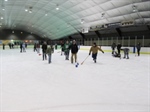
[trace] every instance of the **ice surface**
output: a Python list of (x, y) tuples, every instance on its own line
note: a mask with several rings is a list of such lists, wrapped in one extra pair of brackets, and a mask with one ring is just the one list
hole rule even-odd
[(150, 55), (142, 55), (139, 57), (135, 57), (135, 54), (130, 54), (130, 60), (111, 57), (111, 53), (107, 53), (103, 54), (100, 52), (98, 53), (97, 62), (98, 63), (94, 63), (91, 56), (85, 61), (83, 65), (80, 63), (88, 56), (88, 51), (84, 51), (80, 50), (78, 53), (78, 61), (80, 65), (77, 67), (69, 61), (66, 61), (64, 56), (61, 56), (59, 50), (55, 51), (55, 52), (52, 56), (52, 63), (48, 65), (48, 61), (43, 61), (41, 56), (29, 48), (26, 53), (20, 53), (18, 49), (12, 49), (0, 50), (0, 74), (1, 78), (0, 87), (0, 99), (1, 107), (0, 105), (1, 112), (42, 112), (92, 112), (150, 112), (149, 108), (150, 106), (149, 102), (150, 98), (149, 96), (150, 90)]

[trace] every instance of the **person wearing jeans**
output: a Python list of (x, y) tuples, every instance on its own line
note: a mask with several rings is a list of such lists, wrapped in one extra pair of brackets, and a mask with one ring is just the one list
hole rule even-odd
[(90, 55), (92, 51), (92, 57), (94, 62), (96, 63), (97, 56), (98, 50), (102, 52), (103, 54), (104, 52), (101, 48), (96, 45), (96, 43), (93, 43), (93, 45), (90, 49), (89, 54)]

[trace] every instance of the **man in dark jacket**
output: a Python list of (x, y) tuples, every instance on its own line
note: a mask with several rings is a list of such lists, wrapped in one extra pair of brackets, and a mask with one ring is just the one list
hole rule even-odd
[(47, 60), (46, 52), (47, 48), (47, 45), (45, 41), (44, 44), (42, 46), (43, 60)]
[[(77, 57), (78, 47), (75, 40), (72, 41), (74, 42), (70, 45), (71, 53), (72, 53), (71, 58), (71, 63), (73, 63), (75, 58), (75, 62), (78, 62), (77, 61)], [(74, 56), (74, 59), (73, 58)]]
[(119, 42), (117, 46), (118, 54), (119, 55), (120, 55), (120, 51), (122, 46)]
[(114, 42), (111, 46), (112, 50), (112, 55), (113, 55), (115, 51), (116, 45)]
[(139, 42), (136, 47), (137, 49), (138, 56), (140, 56), (141, 44)]

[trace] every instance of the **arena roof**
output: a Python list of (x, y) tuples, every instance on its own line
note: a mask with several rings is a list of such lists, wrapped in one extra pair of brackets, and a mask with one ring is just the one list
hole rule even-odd
[(14, 30), (19, 29), (33, 33), (38, 35), (42, 37), (47, 37), (51, 39), (57, 39), (65, 37), (78, 32), (87, 32), (90, 30), (98, 30), (102, 28), (106, 28), (111, 26), (116, 25), (120, 26), (128, 24), (137, 25), (142, 25), (140, 24), (149, 25), (150, 23), (150, 0), (0, 0), (0, 28), (3, 29), (9, 29)]

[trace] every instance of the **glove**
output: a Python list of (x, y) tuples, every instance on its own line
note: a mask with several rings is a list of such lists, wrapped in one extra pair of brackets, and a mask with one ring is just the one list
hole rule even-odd
[(89, 54), (90, 56), (90, 53)]
[(104, 51), (101, 52), (104, 54)]

